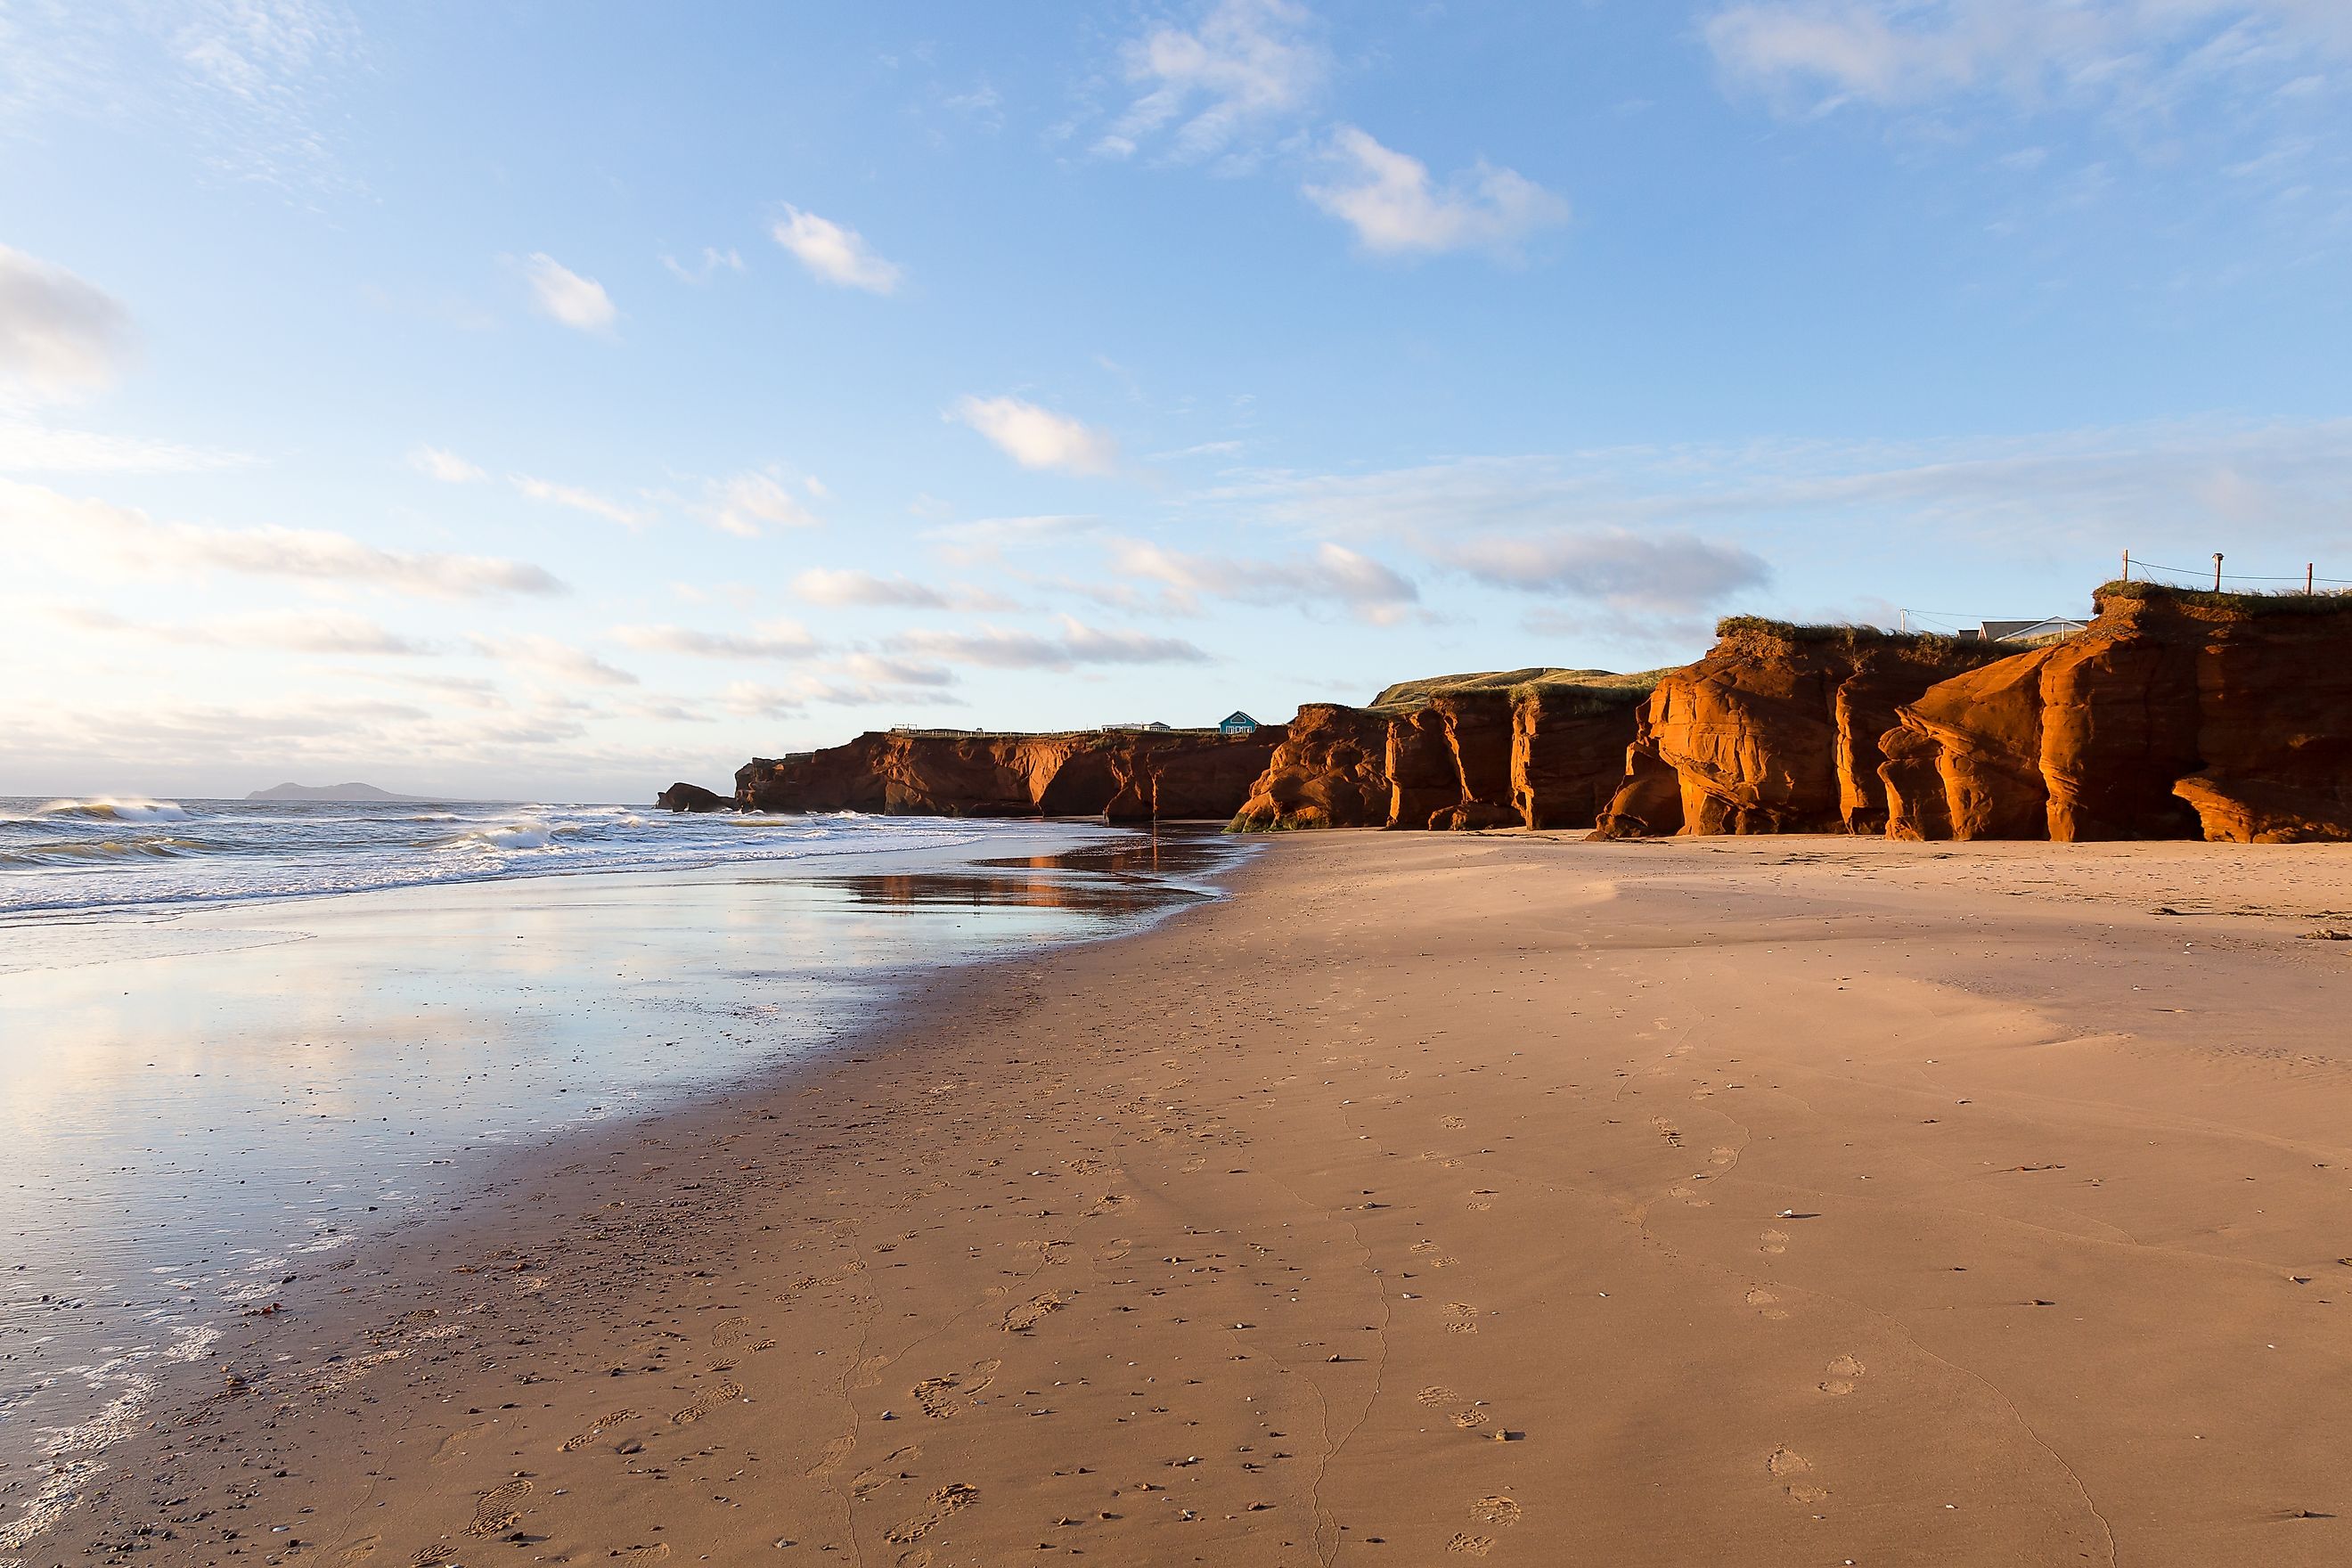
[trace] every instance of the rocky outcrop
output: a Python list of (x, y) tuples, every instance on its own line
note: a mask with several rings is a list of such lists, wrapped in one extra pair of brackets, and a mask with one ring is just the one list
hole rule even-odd
[(2331, 596), (2266, 597), (2180, 592), (2137, 584), (2111, 584), (2097, 595), (2098, 616), (2086, 631), (2055, 645), (2020, 654), (1934, 688), (1900, 709), (1897, 726), (1884, 738), (1881, 774), (1893, 805), (1890, 834), (1914, 839), (2049, 838), (2062, 841), (2200, 837), (2241, 842), (2352, 838), (2352, 600)]
[(1240, 807), (1285, 731), (1270, 725), (1251, 735), (1228, 736), (1211, 731), (1093, 731), (1022, 735), (962, 734), (935, 731), (868, 732), (841, 746), (778, 759), (756, 759), (737, 773), (737, 803), (747, 809), (772, 812), (855, 812), (955, 816), (1103, 816), (1111, 820), (1225, 819)]
[(1380, 826), (1401, 829), (1463, 830), (1508, 826), (1591, 827), (1622, 770), (1622, 757), (1651, 678), (1597, 671), (1541, 668), (1416, 682), (1389, 688), (1370, 710), (1320, 704), (1303, 707), (1232, 825), (1235, 831)]
[(1381, 714), (1336, 704), (1302, 705), (1230, 826), (1243, 832), (1382, 826), (1389, 816), (1391, 786), (1386, 768), (1389, 720)]
[(656, 808), (681, 813), (705, 813), (732, 811), (738, 808), (733, 799), (690, 783), (677, 782), (656, 795)]
[(1859, 627), (1804, 627), (1743, 618), (1723, 622), (1716, 647), (1697, 664), (1664, 673), (1642, 711), (1600, 829), (1607, 837), (1806, 832), (1876, 833), (1889, 819), (1880, 744), (1901, 708), (1944, 680), (2000, 658), (1999, 645), (1887, 634)]
[(1633, 737), (1641, 707), (1650, 694), (1646, 686), (1552, 683), (1525, 688), (1514, 705), (1510, 755), (1510, 801), (1521, 823), (1531, 828), (1585, 829), (1593, 828), (1614, 797), (1624, 771), (1622, 759)]

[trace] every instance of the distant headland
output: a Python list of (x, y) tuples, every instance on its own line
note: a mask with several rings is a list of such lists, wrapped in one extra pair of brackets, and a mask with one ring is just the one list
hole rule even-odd
[(313, 786), (289, 782), (265, 789), (249, 792), (244, 798), (249, 801), (298, 801), (343, 803), (378, 802), (402, 804), (423, 804), (435, 802), (441, 797), (421, 796), (393, 793), (367, 784), (355, 782)]

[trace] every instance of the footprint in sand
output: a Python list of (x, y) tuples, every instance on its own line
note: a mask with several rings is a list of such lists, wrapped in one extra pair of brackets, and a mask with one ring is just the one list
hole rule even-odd
[(608, 1561), (614, 1559), (626, 1563), (652, 1563), (667, 1560), (671, 1553), (671, 1549), (667, 1542), (635, 1545), (611, 1552)]
[(1760, 1234), (1760, 1251), (1769, 1255), (1780, 1255), (1785, 1253), (1787, 1242), (1790, 1238), (1787, 1233), (1775, 1229), (1769, 1229)]
[(587, 1426), (561, 1445), (561, 1451), (567, 1453), (576, 1452), (592, 1445), (613, 1427), (636, 1417), (637, 1412), (623, 1408), (598, 1417)]
[(894, 1568), (930, 1568), (934, 1558), (929, 1548), (914, 1548), (899, 1555), (895, 1561)]
[(1438, 1124), (1441, 1128), (1451, 1131), (1466, 1130), (1468, 1122), (1460, 1116), (1449, 1116), (1440, 1119)]
[(1681, 1147), (1683, 1140), (1680, 1133), (1667, 1118), (1662, 1116), (1651, 1118), (1651, 1124), (1670, 1147)]
[(1466, 1431), (1473, 1430), (1489, 1424), (1490, 1418), (1486, 1411), (1474, 1407), (1467, 1407), (1454, 1414), (1452, 1419), (1456, 1427)]
[(1669, 1188), (1667, 1195), (1680, 1200), (1687, 1206), (1701, 1208), (1711, 1206), (1711, 1200), (1699, 1195), (1696, 1189), (1685, 1185)]
[(1057, 1293), (1045, 1292), (1006, 1310), (1000, 1326), (1006, 1332), (1027, 1332), (1045, 1318), (1066, 1306), (1067, 1299)]
[(1768, 1470), (1783, 1483), (1783, 1489), (1793, 1500), (1808, 1504), (1821, 1502), (1829, 1495), (1827, 1489), (1810, 1481), (1811, 1468), (1809, 1462), (1792, 1450), (1783, 1447), (1775, 1449), (1767, 1460)]
[(1097, 1262), (1106, 1265), (1115, 1264), (1128, 1255), (1133, 1245), (1132, 1239), (1120, 1238), (1108, 1243), (1097, 1252)]
[(1090, 1217), (1109, 1214), (1125, 1205), (1132, 1200), (1126, 1194), (1106, 1194), (1085, 1212)]
[(892, 1453), (877, 1465), (861, 1472), (851, 1483), (850, 1491), (853, 1500), (864, 1500), (897, 1482), (909, 1478), (899, 1467), (919, 1458), (921, 1451), (919, 1445), (909, 1445)]
[(428, 1461), (435, 1465), (441, 1465), (461, 1457), (466, 1445), (472, 1439), (494, 1430), (495, 1423), (485, 1423), (457, 1428), (446, 1435)]
[(1454, 1334), (1475, 1334), (1478, 1331), (1478, 1310), (1469, 1303), (1454, 1302), (1446, 1304), (1443, 1313), (1446, 1332)]
[(1822, 1392), (1832, 1396), (1841, 1396), (1851, 1394), (1854, 1387), (1854, 1380), (1864, 1374), (1865, 1368), (1858, 1359), (1849, 1355), (1841, 1355), (1828, 1363), (1826, 1379), (1818, 1385)]
[(819, 1463), (805, 1473), (809, 1478), (814, 1479), (827, 1476), (840, 1465), (856, 1447), (857, 1439), (852, 1435), (844, 1435), (832, 1439), (825, 1445)]
[(1761, 1287), (1755, 1287), (1747, 1291), (1744, 1300), (1748, 1306), (1758, 1309), (1761, 1316), (1772, 1321), (1784, 1321), (1790, 1316), (1787, 1310), (1776, 1305), (1780, 1299), (1774, 1292)]
[(730, 1379), (722, 1377), (698, 1392), (688, 1405), (673, 1413), (670, 1418), (673, 1424), (683, 1426), (699, 1421), (724, 1405), (740, 1399), (743, 1394), (742, 1387)]
[(1002, 1366), (1001, 1360), (992, 1358), (977, 1362), (966, 1373), (947, 1374), (919, 1383), (911, 1392), (927, 1416), (940, 1419), (950, 1418), (961, 1410), (964, 1399), (985, 1391), (992, 1383), (994, 1374)]
[(1520, 1505), (1508, 1496), (1496, 1495), (1480, 1499), (1470, 1505), (1471, 1516), (1479, 1522), (1494, 1526), (1507, 1527), (1518, 1521), (1522, 1512)]
[(344, 1568), (351, 1568), (373, 1555), (381, 1544), (381, 1537), (372, 1534), (344, 1545), (335, 1553), (335, 1562)]
[(1467, 1201), (1465, 1206), (1473, 1212), (1489, 1212), (1493, 1206), (1493, 1194), (1488, 1193), (1479, 1193), (1472, 1195)]
[(514, 1527), (520, 1516), (520, 1502), (535, 1489), (530, 1479), (518, 1478), (480, 1495), (472, 1519), (467, 1526), (467, 1535), (485, 1539), (496, 1536)]
[(1417, 1396), (1418, 1402), (1429, 1407), (1454, 1402), (1461, 1396), (1451, 1389), (1441, 1385), (1431, 1385), (1421, 1390)]
[(1709, 1164), (1719, 1167), (1727, 1166), (1734, 1163), (1738, 1157), (1738, 1150), (1727, 1146), (1720, 1146), (1714, 1149), (1710, 1154)]
[(955, 1513), (977, 1501), (980, 1494), (977, 1488), (961, 1483), (950, 1483), (931, 1494), (924, 1510), (910, 1519), (886, 1531), (885, 1539), (895, 1544), (909, 1544), (921, 1539)]
[(1446, 1549), (1450, 1553), (1478, 1557), (1485, 1557), (1496, 1543), (1491, 1537), (1464, 1531), (1456, 1534), (1449, 1540)]

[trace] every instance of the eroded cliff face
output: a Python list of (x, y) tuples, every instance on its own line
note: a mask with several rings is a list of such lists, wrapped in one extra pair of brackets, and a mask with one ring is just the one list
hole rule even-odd
[(1729, 621), (1706, 659), (1665, 674), (1642, 711), (1599, 829), (1610, 837), (1808, 832), (1879, 832), (1889, 817), (1879, 745), (1900, 709), (1941, 681), (2000, 657), (1991, 646), (1833, 628), (1797, 628), (1762, 622)]
[(1400, 711), (1321, 704), (1304, 706), (1232, 826), (1236, 831), (1375, 826), (1411, 830), (1465, 830), (1496, 826), (1591, 827), (1618, 779), (1646, 681), (1599, 672), (1532, 670), (1488, 679), (1570, 675), (1592, 678), (1590, 684), (1558, 681), (1446, 689), (1435, 682), (1390, 689), (1409, 692), (1413, 706)]
[(1897, 726), (1884, 738), (1881, 775), (1893, 804), (1890, 834), (1910, 839), (2049, 838), (2061, 841), (2201, 837), (2239, 842), (2352, 838), (2352, 600), (2252, 598), (2136, 589), (2102, 593), (2093, 626), (2063, 643), (2017, 655), (1930, 689), (1899, 710)]
[(1302, 705), (1230, 826), (1237, 832), (1383, 826), (1389, 816), (1391, 784), (1386, 769), (1389, 721), (1383, 715), (1338, 704)]
[(878, 814), (963, 816), (1104, 816), (1112, 820), (1224, 819), (1240, 806), (1285, 731), (1272, 725), (1246, 737), (1195, 731), (1115, 731), (1040, 735), (970, 735), (869, 732), (838, 747), (782, 759), (756, 759), (737, 773), (737, 803), (747, 809), (775, 812), (855, 811)]

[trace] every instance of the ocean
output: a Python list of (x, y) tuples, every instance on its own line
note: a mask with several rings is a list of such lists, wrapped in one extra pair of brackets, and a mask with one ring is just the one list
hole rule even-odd
[(1245, 849), (1211, 835), (1157, 837), (1093, 825), (834, 817), (692, 816), (601, 805), (437, 805), (96, 799), (0, 801), (0, 1563), (103, 1471), (110, 1444), (149, 1418), (173, 1378), (193, 1374), (222, 1323), (268, 1307), (285, 1282), (332, 1266), (372, 1236), (457, 1205), (499, 1158), (782, 1068), (887, 1017), (895, 998), (940, 967), (1116, 934), (1214, 894), (1215, 873)]

